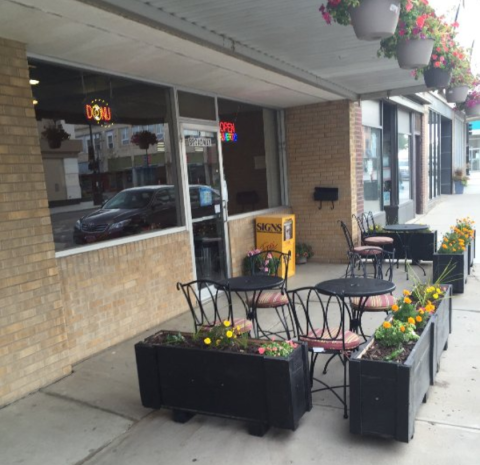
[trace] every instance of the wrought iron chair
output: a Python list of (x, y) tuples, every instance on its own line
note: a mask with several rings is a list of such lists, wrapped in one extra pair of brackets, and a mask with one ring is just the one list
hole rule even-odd
[[(229, 287), (216, 281), (206, 280), (197, 280), (186, 283), (177, 282), (177, 290), (182, 290), (187, 302), (193, 318), (194, 328), (195, 332), (201, 329), (221, 325), (225, 320), (229, 320), (232, 326), (238, 328), (239, 333), (249, 333), (252, 328), (252, 322), (244, 318), (235, 318), (233, 314), (233, 308), (231, 294)], [(222, 306), (220, 301), (221, 297), (225, 299)]]
[[(375, 253), (372, 260), (368, 261), (369, 255), (363, 255), (353, 252), (347, 252), (349, 262), (346, 277), (355, 278), (363, 278), (368, 279), (371, 277), (375, 279), (384, 279), (392, 283), (395, 258), (395, 250), (391, 252), (383, 250), (381, 254)], [(364, 339), (366, 339), (361, 322), (364, 312), (383, 312), (388, 313), (392, 305), (396, 303), (395, 297), (391, 294), (377, 295), (366, 298), (355, 297), (350, 299), (352, 311), (358, 327)]]
[[(288, 298), (286, 294), (288, 275), (288, 269), (291, 256), (291, 252), (285, 253), (274, 250), (267, 250), (252, 254), (249, 258), (249, 274), (253, 276), (258, 275), (264, 275), (279, 276), (280, 272), (282, 280), (277, 289), (263, 291), (247, 296), (247, 304), (249, 309), (255, 308), (255, 315), (251, 315), (254, 321), (255, 336), (269, 338), (273, 335), (287, 340), (295, 336), (295, 327), (293, 317), (290, 310)], [(279, 331), (263, 329), (259, 323), (258, 309), (273, 308), (276, 313), (282, 327)]]
[[(352, 216), (356, 221), (360, 231), (361, 235), (361, 241), (362, 245), (368, 246), (372, 246), (383, 247), (392, 245), (394, 241), (393, 238), (385, 236), (377, 235), (375, 231), (376, 226), (375, 225), (372, 212), (370, 211), (367, 216), (365, 213), (358, 215), (353, 214)], [(371, 231), (371, 221), (373, 221), (373, 228)], [(371, 215), (371, 220), (369, 220), (369, 215)]]
[(363, 245), (359, 246), (355, 246), (350, 232), (347, 225), (343, 221), (339, 221), (345, 236), (347, 243), (348, 249), (350, 253), (356, 253), (362, 256), (369, 258), (374, 258), (378, 254), (382, 254), (383, 250), (381, 247), (375, 246), (365, 246)]
[[(327, 390), (331, 391), (340, 401), (344, 407), (344, 418), (348, 418), (347, 407), (347, 366), (350, 352), (357, 349), (361, 342), (360, 336), (345, 328), (349, 321), (349, 310), (341, 296), (324, 296), (314, 287), (304, 287), (286, 292), (288, 296), (295, 321), (298, 341), (306, 342), (311, 355), (310, 372), (310, 381), (312, 389), (312, 393)], [(334, 358), (338, 357), (343, 365), (343, 384), (331, 386), (314, 376), (315, 365), (319, 354), (328, 356), (322, 374), (326, 374), (328, 365)], [(314, 381), (318, 382), (322, 387), (313, 389)], [(337, 393), (335, 389), (342, 389), (342, 394)]]

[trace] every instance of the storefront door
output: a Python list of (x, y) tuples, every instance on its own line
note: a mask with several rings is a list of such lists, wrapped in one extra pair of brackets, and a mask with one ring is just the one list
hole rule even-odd
[(193, 242), (197, 279), (219, 280), (227, 277), (226, 219), (227, 221), (226, 204), (222, 196), (222, 172), (220, 160), (219, 141), (219, 134), (214, 127), (203, 127), (184, 124), (182, 128), (183, 143), (186, 160), (189, 193), (190, 215), (187, 222), (191, 227), (193, 235)]

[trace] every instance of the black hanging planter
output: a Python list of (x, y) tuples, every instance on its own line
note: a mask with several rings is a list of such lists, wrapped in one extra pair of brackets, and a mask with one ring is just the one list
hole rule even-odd
[(425, 70), (424, 75), (424, 80), (427, 88), (435, 88), (439, 89), (448, 87), (450, 83), (452, 75), (451, 70), (444, 69), (431, 67)]
[(380, 40), (392, 36), (394, 33), (398, 23), (400, 11), (400, 1), (396, 0), (360, 0), (360, 6), (349, 8), (349, 13), (351, 18), (351, 22), (355, 33), (358, 39), (369, 41)]

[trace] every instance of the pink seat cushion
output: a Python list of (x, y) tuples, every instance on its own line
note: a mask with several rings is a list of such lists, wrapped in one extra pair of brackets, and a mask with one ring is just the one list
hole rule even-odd
[[(275, 290), (277, 291), (266, 291), (262, 292), (257, 302), (257, 308), (273, 308), (281, 306), (288, 305), (289, 304), (288, 299), (286, 293), (283, 295), (281, 291)], [(248, 301), (248, 305), (251, 306), (253, 305), (253, 297), (249, 295)]]
[(364, 239), (365, 244), (368, 245), (378, 246), (387, 245), (393, 244), (394, 240), (390, 237), (380, 236), (371, 236), (373, 237), (368, 237)]
[[(396, 298), (388, 293), (384, 295), (380, 295), (368, 297), (364, 307), (364, 311), (385, 311), (390, 309), (392, 305), (396, 304)], [(352, 307), (358, 307), (360, 302), (360, 298), (355, 297), (351, 299)]]
[[(299, 340), (306, 342), (309, 347), (320, 347), (329, 350), (342, 350), (343, 348), (342, 335), (337, 326), (336, 328), (324, 329), (318, 329), (312, 330), (305, 336), (301, 336)], [(357, 348), (360, 345), (361, 341), (360, 337), (356, 334), (350, 331), (345, 331), (344, 335), (345, 339), (345, 349), (350, 350)], [(326, 338), (322, 339), (323, 335)]]
[(360, 255), (364, 256), (371, 255), (375, 255), (383, 253), (383, 249), (379, 247), (373, 246), (356, 246), (358, 247), (354, 247), (354, 252), (359, 254)]

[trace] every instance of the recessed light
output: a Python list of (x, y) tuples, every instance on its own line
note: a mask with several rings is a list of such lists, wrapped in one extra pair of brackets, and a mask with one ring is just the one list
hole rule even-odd
[(38, 100), (34, 99), (32, 101), (33, 105), (37, 105), (38, 104)]
[(29, 84), (32, 85), (38, 85), (40, 81), (35, 79), (29, 79)]

